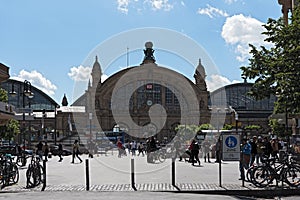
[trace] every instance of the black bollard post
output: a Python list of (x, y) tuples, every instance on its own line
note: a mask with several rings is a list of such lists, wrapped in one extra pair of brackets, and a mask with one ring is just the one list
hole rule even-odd
[(88, 187), (90, 187), (89, 180), (89, 161), (87, 158), (85, 163), (86, 169), (86, 189), (88, 192), (90, 188)]
[(137, 190), (135, 186), (135, 181), (134, 166), (134, 160), (132, 157), (131, 162), (131, 185), (134, 191), (138, 191)]
[(41, 191), (44, 191), (46, 187), (46, 162), (47, 161), (43, 160), (43, 170), (42, 168), (43, 172), (43, 185)]
[(172, 186), (175, 186), (175, 160), (176, 159), (172, 158), (172, 166), (171, 170), (172, 178)]

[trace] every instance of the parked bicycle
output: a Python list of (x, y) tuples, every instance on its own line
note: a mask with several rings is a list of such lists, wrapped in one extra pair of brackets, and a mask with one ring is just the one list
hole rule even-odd
[(44, 181), (43, 179), (43, 175), (45, 172), (45, 171), (42, 165), (40, 164), (41, 160), (38, 155), (32, 155), (31, 157), (31, 161), (26, 172), (26, 176), (27, 180), (26, 184), (26, 188), (31, 188), (35, 187), (39, 185)]
[(23, 154), (17, 155), (16, 160), (16, 164), (20, 167), (26, 166), (27, 162), (27, 159), (31, 156), (24, 154), (26, 153), (21, 153)]
[(264, 165), (258, 166), (253, 168), (251, 174), (251, 182), (258, 187), (266, 187), (274, 183), (275, 180), (277, 187), (280, 182), (288, 184), (291, 187), (299, 187), (300, 185), (300, 165), (293, 161), (290, 156), (286, 155), (282, 160), (283, 161), (280, 161), (274, 158), (267, 159), (263, 164)]
[(13, 162), (13, 159), (11, 155), (9, 154), (2, 155), (0, 157), (0, 182), (1, 188), (3, 188), (10, 185), (15, 184), (19, 181), (19, 173), (17, 165)]

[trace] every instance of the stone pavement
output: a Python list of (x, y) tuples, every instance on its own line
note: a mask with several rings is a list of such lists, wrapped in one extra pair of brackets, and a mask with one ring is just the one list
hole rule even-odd
[[(86, 154), (81, 156), (84, 162), (75, 161), (75, 164), (71, 164), (71, 156), (65, 157), (63, 162), (58, 162), (58, 157), (51, 158), (47, 163), (47, 179), (45, 191), (52, 192), (70, 192), (86, 191), (86, 169), (89, 170), (90, 191), (121, 192), (131, 192), (135, 191), (131, 184), (131, 169), (132, 159), (134, 162), (134, 172), (135, 188), (138, 192), (142, 191), (183, 193), (192, 193), (211, 194), (234, 195), (257, 196), (265, 197), (275, 196), (300, 195), (300, 189), (290, 189), (286, 187), (280, 188), (258, 188), (249, 183), (245, 182), (244, 188), (239, 180), (238, 162), (223, 162), (221, 166), (221, 187), (219, 183), (219, 163), (204, 163), (201, 158), (201, 166), (193, 166), (189, 163), (176, 161), (176, 177), (174, 187), (171, 183), (171, 161), (167, 159), (165, 163), (150, 164), (146, 162), (146, 157), (138, 156), (133, 157), (129, 156), (117, 158), (117, 152), (111, 152), (107, 155), (94, 156), (94, 158), (88, 158)], [(4, 188), (1, 192), (31, 192), (41, 191), (42, 186), (31, 189), (25, 189), (26, 181), (25, 174), (27, 167), (20, 168), (20, 180), (18, 184)], [(88, 161), (89, 164), (88, 169), (85, 162)]]

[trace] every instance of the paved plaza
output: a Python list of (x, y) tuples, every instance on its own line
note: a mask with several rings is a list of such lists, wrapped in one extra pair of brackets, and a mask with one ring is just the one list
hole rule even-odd
[[(104, 155), (95, 155), (94, 158), (90, 158), (86, 155), (81, 155), (82, 163), (75, 159), (75, 164), (71, 164), (71, 156), (64, 157), (63, 162), (58, 162), (59, 158), (54, 155), (47, 163), (47, 178), (46, 187), (44, 192), (86, 192), (86, 160), (88, 160), (89, 166), (89, 179), (90, 183), (89, 192), (103, 191), (108, 192), (160, 192), (183, 193), (215, 194), (232, 195), (240, 195), (253, 196), (263, 192), (271, 194), (275, 194), (280, 190), (272, 188), (267, 188), (261, 189), (254, 187), (251, 183), (245, 182), (244, 187), (239, 179), (239, 171), (238, 162), (223, 162), (221, 165), (221, 187), (219, 176), (219, 163), (215, 163), (213, 158), (210, 163), (206, 163), (202, 158), (200, 167), (197, 165), (193, 166), (187, 162), (181, 162), (177, 159), (175, 163), (176, 171), (175, 185), (172, 184), (171, 167), (171, 160), (169, 159), (162, 163), (151, 164), (147, 162), (146, 156), (125, 156), (119, 159), (116, 151), (111, 151)], [(20, 168), (20, 179), (18, 184), (4, 188), (1, 192), (20, 192), (24, 193), (41, 191), (41, 186), (31, 189), (26, 189), (26, 179), (25, 174), (28, 166)], [(136, 191), (133, 189), (131, 179), (132, 175), (131, 170), (132, 159), (134, 162), (134, 178)], [(282, 194), (287, 195), (290, 190), (282, 187)], [(298, 194), (300, 190), (293, 190), (293, 194)]]

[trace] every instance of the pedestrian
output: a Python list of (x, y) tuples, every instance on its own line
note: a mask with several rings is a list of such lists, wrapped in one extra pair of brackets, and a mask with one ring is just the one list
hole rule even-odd
[(262, 163), (262, 158), (263, 154), (264, 144), (261, 136), (259, 136), (256, 143), (257, 147), (256, 163), (258, 166), (261, 161)]
[(121, 157), (125, 150), (125, 152), (126, 152), (124, 147), (120, 139), (118, 139), (117, 143), (118, 153), (118, 157), (121, 158)]
[(191, 151), (192, 163), (193, 167), (196, 160), (199, 164), (200, 167), (201, 162), (200, 164), (199, 155), (199, 146), (197, 142), (195, 141), (197, 140), (192, 140), (191, 147)]
[(46, 141), (42, 148), (43, 153), (44, 157), (44, 159), (47, 163), (48, 159), (49, 151), (49, 147)]
[(241, 150), (240, 165), (239, 163), (240, 173), (240, 180), (245, 180), (245, 169), (247, 170), (249, 167), (251, 155), (251, 146), (249, 142), (248, 142), (246, 138), (245, 137), (242, 141)]
[(271, 143), (272, 151), (271, 155), (272, 155), (273, 158), (278, 158), (276, 159), (280, 158), (278, 156), (279, 151), (279, 147), (278, 140), (275, 138), (273, 138), (270, 143)]
[(180, 139), (178, 138), (176, 138), (174, 143), (174, 147), (175, 151), (174, 159), (175, 161), (177, 157), (179, 157), (179, 161), (182, 161), (183, 160), (182, 156), (181, 143)]
[(130, 144), (132, 155), (133, 156), (137, 155), (136, 154), (137, 145), (135, 141), (132, 141)]
[(153, 163), (155, 162), (154, 158), (154, 154), (153, 156), (154, 152), (159, 148), (157, 148), (157, 144), (155, 138), (152, 136), (147, 142), (147, 162), (149, 163)]
[(144, 146), (142, 142), (140, 142), (138, 146), (138, 156), (139, 156), (141, 152), (143, 157), (144, 155)]
[(207, 140), (204, 140), (202, 144), (202, 148), (204, 156), (204, 162), (208, 161), (207, 162), (209, 163), (211, 162), (210, 159), (210, 145), (211, 147), (209, 140), (205, 139)]
[(220, 163), (221, 161), (221, 143), (220, 138), (219, 138), (216, 143), (215, 148), (215, 154), (216, 160), (215, 161), (216, 163)]
[(93, 158), (93, 155), (95, 147), (94, 148), (95, 144), (94, 145), (93, 141), (90, 140), (89, 142), (88, 140), (88, 156), (89, 158)]
[(269, 137), (264, 137), (263, 144), (263, 148), (264, 152), (263, 159), (265, 159), (269, 158), (271, 153), (272, 153), (272, 147), (270, 142), (268, 138)]
[(39, 157), (42, 161), (43, 151), (43, 143), (40, 141), (36, 146), (36, 153)]
[(61, 143), (59, 143), (58, 148), (58, 155), (60, 159), (57, 161), (60, 162), (63, 160), (62, 153), (63, 155), (63, 147)]
[(251, 157), (250, 166), (252, 166), (256, 158), (257, 154), (257, 137), (255, 136), (254, 135), (251, 142), (250, 140), (251, 150)]
[(79, 160), (81, 164), (82, 160), (79, 156), (79, 147), (78, 140), (75, 140), (73, 146), (72, 161), (71, 163), (75, 163), (74, 162), (76, 156)]

